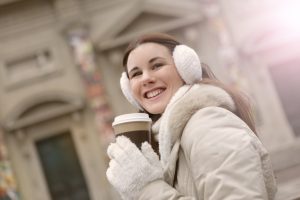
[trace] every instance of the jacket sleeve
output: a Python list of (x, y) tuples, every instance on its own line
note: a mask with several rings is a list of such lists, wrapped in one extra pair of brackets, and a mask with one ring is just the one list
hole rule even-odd
[(191, 118), (186, 126), (182, 136), (182, 147), (187, 160), (198, 191), (198, 196), (204, 197), (204, 200), (267, 200), (268, 196), (263, 174), (261, 158), (257, 146), (258, 140), (254, 134), (242, 120), (229, 111), (222, 108), (213, 107), (209, 107), (198, 111)]

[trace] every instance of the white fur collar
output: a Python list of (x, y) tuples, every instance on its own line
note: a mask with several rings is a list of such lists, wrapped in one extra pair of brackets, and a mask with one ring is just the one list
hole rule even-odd
[(176, 140), (180, 138), (183, 130), (186, 124), (192, 115), (197, 111), (202, 108), (211, 106), (222, 107), (234, 112), (235, 108), (234, 103), (231, 97), (222, 89), (218, 87), (210, 85), (204, 84), (195, 84), (193, 85), (185, 85), (180, 88), (175, 94), (172, 98), (160, 120), (155, 123), (153, 131), (156, 132), (160, 131), (158, 136), (159, 142), (159, 150), (160, 152), (162, 165), (166, 168), (170, 155), (173, 146)]

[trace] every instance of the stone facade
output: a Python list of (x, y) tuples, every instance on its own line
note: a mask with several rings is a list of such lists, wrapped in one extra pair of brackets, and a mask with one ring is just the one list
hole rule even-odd
[[(250, 1), (242, 3), (238, 0), (201, 1), (195, 0), (182, 1), (138, 0), (123, 1), (119, 0), (108, 1), (100, 0), (51, 0), (47, 1), (31, 0), (0, 1), (0, 110), (1, 134), (6, 145), (8, 156), (17, 184), (17, 189), (22, 200), (48, 200), (63, 197), (66, 190), (70, 193), (78, 187), (87, 189), (81, 191), (87, 196), (81, 198), (94, 200), (119, 199), (106, 180), (105, 173), (108, 162), (105, 149), (110, 139), (109, 132), (106, 126), (114, 115), (135, 111), (122, 95), (119, 86), (119, 78), (122, 71), (121, 62), (123, 51), (129, 41), (139, 34), (149, 32), (166, 32), (174, 35), (185, 43), (196, 49), (202, 61), (210, 65), (219, 78), (225, 82), (236, 85), (247, 92), (254, 101), (260, 138), (270, 152), (280, 188), (280, 199), (290, 199), (299, 194), (298, 189), (300, 185), (300, 135), (296, 117), (299, 113), (296, 103), (284, 99), (284, 94), (299, 101), (297, 82), (290, 75), (291, 84), (279, 76), (283, 71), (275, 72), (283, 66), (292, 66), (300, 65), (297, 45), (300, 39), (293, 35), (282, 40), (280, 33), (274, 34), (281, 28), (276, 26), (268, 27), (274, 17), (272, 11), (287, 3), (278, 0), (271, 10), (269, 1)], [(67, 176), (68, 170), (62, 173), (76, 185), (67, 189), (65, 184), (59, 188), (50, 186), (55, 182), (48, 173), (53, 172), (45, 155), (49, 154), (49, 159), (58, 152), (75, 159), (69, 163), (77, 163), (76, 173), (81, 175), (76, 180)], [(78, 61), (78, 56), (72, 44), (73, 35), (82, 37), (91, 44), (92, 51), (84, 49), (76, 49), (80, 53), (90, 52), (96, 69), (84, 73), (92, 64), (86, 65), (84, 60)], [(295, 90), (288, 93), (283, 93), (284, 89), (277, 87), (285, 84)], [(74, 148), (74, 151), (64, 154), (65, 145)], [(290, 107), (285, 105), (293, 105), (294, 115), (291, 115)], [(50, 147), (56, 147), (56, 151), (49, 151)], [(96, 87), (88, 81), (96, 81)], [(92, 73), (98, 75), (90, 77)], [(81, 186), (75, 184), (79, 181)]]

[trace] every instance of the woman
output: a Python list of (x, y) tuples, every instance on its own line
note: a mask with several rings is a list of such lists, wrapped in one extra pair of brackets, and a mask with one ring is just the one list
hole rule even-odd
[(124, 94), (130, 102), (142, 111), (148, 113), (152, 118), (154, 122), (152, 129), (159, 143), (160, 160), (148, 143), (143, 143), (141, 151), (125, 137), (118, 137), (115, 142), (110, 145), (107, 151), (111, 160), (107, 172), (107, 178), (124, 199), (157, 200), (177, 199), (192, 200), (217, 200), (274, 199), (276, 191), (276, 185), (268, 154), (257, 137), (249, 106), (246, 100), (239, 93), (217, 81), (212, 73), (206, 65), (201, 64), (197, 54), (190, 48), (181, 44), (169, 35), (161, 34), (148, 34), (140, 37), (129, 45), (124, 56), (123, 63), (125, 70), (121, 78), (121, 87)]

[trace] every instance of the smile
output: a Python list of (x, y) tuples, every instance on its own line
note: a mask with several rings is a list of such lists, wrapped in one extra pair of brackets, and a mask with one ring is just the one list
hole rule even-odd
[(160, 89), (162, 88), (151, 91), (145, 93), (145, 97), (148, 99), (153, 98), (157, 96), (163, 92), (164, 90), (165, 89)]

